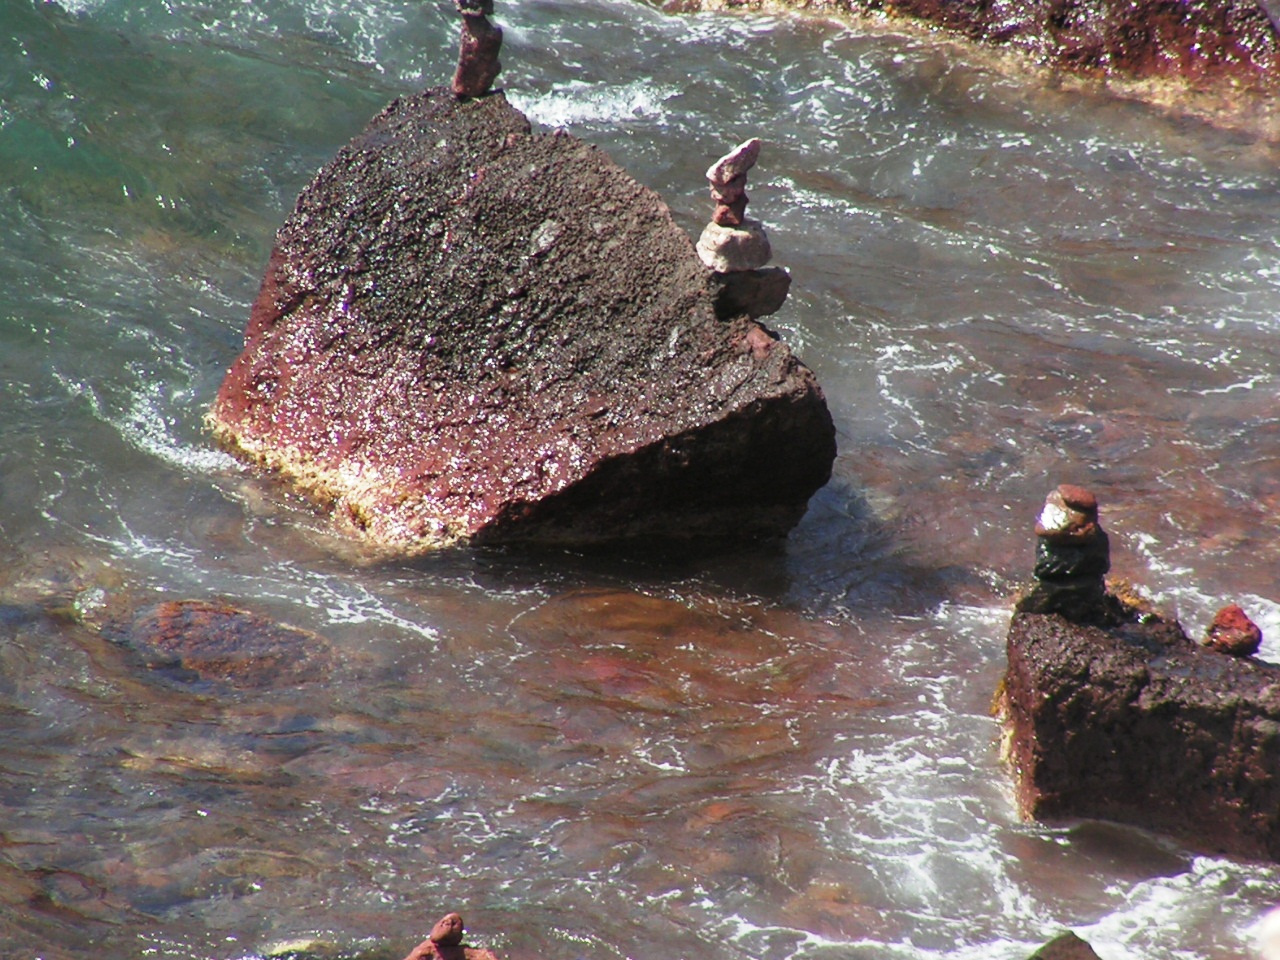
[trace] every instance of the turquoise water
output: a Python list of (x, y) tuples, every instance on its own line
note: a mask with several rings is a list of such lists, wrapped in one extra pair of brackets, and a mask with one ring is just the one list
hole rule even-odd
[[(795, 285), (777, 327), (820, 376), (840, 433), (836, 474), (784, 548), (693, 561), (460, 551), (410, 564), (374, 563), (332, 534), (321, 515), (210, 447), (201, 419), (235, 353), (276, 228), (312, 174), (392, 96), (449, 78), (456, 44), (453, 5), (398, 2), (8, 2), (0, 5), (0, 865), (0, 943), (4, 957), (253, 957), (300, 936), (402, 957), (446, 909), (462, 909), (476, 938), (508, 955), (1020, 959), (1063, 926), (1078, 930), (1106, 960), (1244, 957), (1257, 916), (1280, 898), (1276, 868), (1195, 855), (1138, 831), (1098, 824), (1020, 823), (986, 709), (1001, 672), (1008, 598), (1031, 564), (1030, 526), (1047, 489), (1068, 479), (1098, 492), (1118, 572), (1144, 586), (1197, 633), (1228, 599), (1242, 603), (1268, 635), (1265, 655), (1280, 660), (1280, 350), (1276, 146), (1108, 97), (1004, 77), (926, 40), (779, 17), (667, 16), (639, 3), (504, 3), (503, 85), (534, 121), (591, 139), (664, 197), (691, 234), (711, 212), (701, 171), (728, 147), (753, 134), (767, 141), (750, 197)], [(113, 603), (213, 598), (314, 631), (325, 679), (252, 690), (177, 682), (149, 671), (95, 629)]]

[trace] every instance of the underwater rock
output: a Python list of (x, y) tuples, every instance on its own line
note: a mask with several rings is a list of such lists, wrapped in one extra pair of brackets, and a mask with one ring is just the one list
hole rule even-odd
[(1205, 645), (1218, 652), (1240, 657), (1249, 657), (1255, 654), (1261, 646), (1262, 636), (1260, 628), (1250, 619), (1242, 608), (1235, 604), (1231, 604), (1219, 610), (1206, 631)]
[(1075, 934), (1068, 931), (1055, 938), (1033, 954), (1027, 960), (1101, 960), (1089, 944)]
[(209, 419), (217, 439), (232, 451), (277, 473), (333, 512), (336, 522), (381, 547), (411, 553), (462, 541), (592, 543), (634, 539), (740, 538), (785, 535), (829, 476), (836, 449), (832, 421), (814, 375), (749, 315), (717, 313), (718, 287), (660, 197), (636, 182), (599, 150), (563, 133), (536, 134), (500, 92), (469, 100), (438, 89), (395, 100), (315, 177), (280, 230), (246, 333), (245, 348), (225, 377)]
[(318, 635), (222, 604), (196, 600), (162, 602), (111, 616), (100, 627), (102, 635), (135, 651), (154, 670), (180, 680), (197, 678), (225, 683), (242, 689), (260, 689), (325, 679), (332, 664), (330, 645)]

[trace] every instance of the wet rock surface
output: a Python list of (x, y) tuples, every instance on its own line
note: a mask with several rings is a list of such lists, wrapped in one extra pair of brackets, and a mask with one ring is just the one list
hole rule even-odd
[(658, 196), (637, 183), (600, 151), (563, 134), (532, 134), (528, 122), (497, 93), (469, 101), (435, 89), (393, 102), (316, 177), (282, 228), (246, 333), (246, 346), (224, 381), (209, 421), (223, 445), (279, 473), (332, 510), (339, 523), (381, 545), (412, 552), (460, 541), (604, 542), (632, 538), (752, 537), (782, 534), (798, 520), (810, 495), (827, 481), (835, 451), (832, 421), (812, 373), (747, 315), (715, 308), (719, 288)]
[(151, 604), (132, 611), (113, 614), (104, 620), (100, 630), (104, 636), (133, 650), (153, 670), (172, 679), (213, 681), (244, 689), (260, 689), (323, 680), (331, 665), (329, 644), (318, 635), (223, 604), (199, 600), (181, 600)]
[(1055, 938), (1031, 956), (1028, 960), (1101, 960), (1089, 944), (1073, 933), (1067, 932)]
[[(783, 5), (816, 13), (887, 14), (917, 19), (977, 42), (1018, 49), (1039, 62), (1083, 74), (1144, 79), (1179, 78), (1195, 81), (1222, 79), (1274, 90), (1280, 59), (1280, 35), (1264, 7), (1253, 0), (1192, 0), (1176, 3), (1159, 0), (1047, 0), (1019, 0), (999, 4), (976, 0), (784, 0)], [(759, 0), (668, 0), (663, 7), (669, 11), (762, 6)]]
[(1188, 639), (1177, 622), (1149, 614), (1111, 628), (1073, 623), (1056, 614), (1016, 613), (1007, 636), (1008, 664), (1000, 706), (1006, 725), (1006, 753), (1016, 775), (1020, 805), (1026, 814), (1038, 819), (1093, 817), (1129, 823), (1171, 834), (1196, 849), (1280, 861), (1280, 666), (1223, 655)]

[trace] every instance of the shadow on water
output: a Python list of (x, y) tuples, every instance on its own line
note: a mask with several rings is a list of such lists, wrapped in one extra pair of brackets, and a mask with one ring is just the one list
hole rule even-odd
[(901, 521), (881, 519), (864, 493), (837, 478), (814, 495), (803, 518), (788, 537), (769, 540), (704, 539), (697, 542), (644, 542), (577, 548), (518, 546), (459, 548), (384, 566), (447, 579), (466, 578), (497, 592), (515, 589), (580, 589), (607, 585), (659, 592), (695, 587), (712, 594), (785, 606), (810, 615), (838, 617), (857, 610), (892, 615), (921, 614), (954, 597), (983, 589), (983, 580), (977, 572), (956, 563), (931, 563), (918, 556), (918, 548), (901, 538)]

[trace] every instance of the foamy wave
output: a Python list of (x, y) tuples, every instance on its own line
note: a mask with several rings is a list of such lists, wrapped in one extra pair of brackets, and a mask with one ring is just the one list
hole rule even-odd
[(551, 127), (568, 127), (575, 124), (598, 123), (614, 123), (645, 119), (664, 119), (667, 113), (665, 103), (678, 94), (675, 89), (655, 86), (646, 82), (636, 81), (620, 86), (575, 82), (556, 84), (548, 93), (533, 95), (508, 91), (508, 98), (533, 121)]

